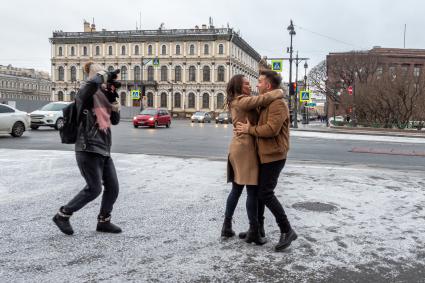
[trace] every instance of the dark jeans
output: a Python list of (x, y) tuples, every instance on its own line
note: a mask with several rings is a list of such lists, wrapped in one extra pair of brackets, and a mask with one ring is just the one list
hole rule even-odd
[(100, 215), (106, 217), (110, 215), (119, 192), (119, 186), (115, 167), (112, 158), (103, 156), (99, 154), (87, 152), (76, 152), (76, 158), (79, 169), (87, 184), (68, 204), (63, 207), (64, 211), (71, 213), (78, 211), (88, 203), (97, 198), (102, 193), (102, 184), (103, 182), (104, 189), (100, 211)]
[(280, 173), (284, 167), (286, 162), (286, 158), (282, 160), (276, 161), (268, 163), (260, 164), (259, 171), (259, 187), (258, 198), (259, 202), (258, 207), (258, 218), (261, 223), (264, 219), (264, 215), (265, 205), (269, 209), (274, 216), (278, 225), (280, 226), (281, 232), (285, 233), (289, 231), (291, 227), (286, 214), (281, 204), (275, 195), (274, 192)]
[[(258, 186), (252, 185), (246, 185), (247, 191), (246, 209), (247, 211), (249, 221), (251, 225), (258, 225), (258, 221), (257, 217), (258, 213), (258, 200), (257, 196), (258, 192)], [(232, 189), (227, 199), (225, 214), (225, 217), (229, 219), (232, 218), (240, 197), (243, 191), (244, 185), (240, 185), (233, 182), (232, 185)]]

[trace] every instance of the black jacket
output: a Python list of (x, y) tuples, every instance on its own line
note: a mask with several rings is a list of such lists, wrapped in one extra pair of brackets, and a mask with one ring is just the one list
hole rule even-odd
[[(94, 79), (84, 82), (77, 93), (76, 98), (77, 113), (79, 113), (79, 124), (77, 138), (75, 145), (75, 151), (91, 152), (106, 156), (110, 156), (110, 152), (112, 143), (111, 130), (109, 127), (105, 132), (98, 129), (98, 125), (96, 121), (96, 116), (93, 107), (93, 96), (101, 86), (102, 80), (101, 76), (96, 76)], [(120, 116), (119, 112), (111, 111), (111, 125), (117, 125), (120, 120)]]

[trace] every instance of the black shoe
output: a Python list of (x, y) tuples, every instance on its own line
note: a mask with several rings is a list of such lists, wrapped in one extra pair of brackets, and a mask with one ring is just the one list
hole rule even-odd
[(98, 222), (97, 226), (96, 231), (100, 232), (109, 233), (121, 233), (122, 231), (122, 229), (116, 225), (112, 223), (111, 222), (111, 216), (109, 215), (105, 217), (99, 215), (98, 218)]
[[(250, 225), (250, 227), (247, 233), (246, 232), (245, 242), (250, 243), (254, 242), (257, 245), (263, 245), (268, 241), (263, 237), (261, 237), (259, 229), (259, 227), (254, 225)], [(239, 236), (241, 236), (240, 234)]]
[(63, 213), (61, 208), (59, 212), (53, 217), (53, 221), (62, 232), (67, 235), (73, 235), (74, 232), (71, 225), (69, 220), (71, 215)]
[(280, 239), (278, 243), (275, 247), (275, 251), (282, 251), (291, 245), (291, 242), (297, 239), (298, 236), (297, 235), (293, 229), (286, 233), (281, 233)]
[[(264, 224), (261, 224), (260, 222), (259, 228), (260, 232), (260, 235), (263, 239), (265, 236)], [(238, 236), (239, 236), (240, 239), (245, 239), (247, 235), (248, 231), (244, 232), (240, 232)]]
[(230, 218), (225, 218), (222, 228), (221, 233), (221, 237), (229, 238), (235, 236), (235, 232), (232, 229), (232, 219)]

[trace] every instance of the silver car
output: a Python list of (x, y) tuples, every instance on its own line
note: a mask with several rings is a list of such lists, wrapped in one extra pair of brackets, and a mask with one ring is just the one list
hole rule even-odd
[(196, 122), (200, 123), (204, 123), (206, 122), (211, 123), (212, 118), (210, 114), (207, 112), (203, 112), (197, 111), (199, 112), (195, 112), (191, 117), (191, 121), (192, 123)]
[(28, 113), (16, 109), (8, 105), (0, 104), (0, 134), (9, 134), (14, 137), (18, 137), (22, 136), (25, 131), (29, 128), (30, 124), (30, 118)]
[(36, 130), (41, 126), (45, 126), (52, 127), (58, 130), (62, 127), (64, 122), (63, 117), (63, 109), (71, 102), (52, 102), (35, 111), (31, 112), (30, 117), (31, 115), (31, 129)]

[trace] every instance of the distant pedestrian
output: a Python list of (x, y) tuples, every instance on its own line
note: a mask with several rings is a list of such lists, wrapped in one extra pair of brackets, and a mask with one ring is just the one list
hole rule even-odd
[(114, 164), (110, 154), (111, 146), (111, 124), (114, 125), (118, 124), (120, 120), (120, 109), (116, 91), (119, 83), (115, 81), (118, 71), (112, 72), (105, 72), (101, 66), (90, 62), (84, 66), (84, 70), (88, 76), (88, 80), (83, 83), (76, 96), (76, 100), (77, 112), (82, 114), (79, 120), (77, 139), (75, 146), (77, 164), (83, 177), (87, 183), (83, 190), (78, 193), (70, 202), (59, 209), (58, 213), (54, 216), (53, 221), (64, 234), (72, 235), (74, 232), (69, 220), (73, 213), (79, 210), (87, 204), (97, 198), (102, 192), (102, 184), (104, 189), (103, 193), (98, 221), (96, 230), (100, 232), (120, 233), (121, 229), (117, 226), (111, 223), (111, 213), (119, 192), (119, 185)]

